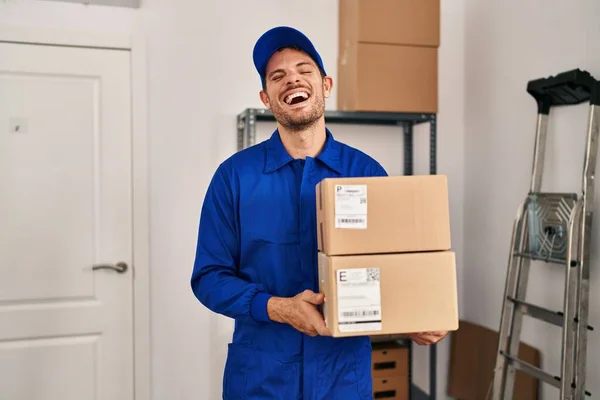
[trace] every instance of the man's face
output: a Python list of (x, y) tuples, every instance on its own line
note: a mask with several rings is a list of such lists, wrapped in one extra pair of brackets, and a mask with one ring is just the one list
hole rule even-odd
[(272, 56), (267, 65), (265, 81), (266, 87), (260, 94), (262, 102), (272, 111), (277, 121), (286, 128), (299, 131), (313, 124), (323, 116), (325, 98), (329, 97), (332, 84), (331, 78), (327, 77), (323, 78), (318, 67), (311, 57), (303, 52), (287, 48), (277, 52)]

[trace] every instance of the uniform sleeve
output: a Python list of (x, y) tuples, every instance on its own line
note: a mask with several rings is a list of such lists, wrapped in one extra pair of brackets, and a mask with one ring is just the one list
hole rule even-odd
[(266, 293), (262, 285), (246, 281), (238, 276), (239, 248), (239, 230), (236, 214), (236, 201), (233, 193), (230, 176), (222, 164), (217, 170), (210, 183), (201, 210), (195, 259), (191, 279), (191, 285), (193, 293), (202, 304), (212, 311), (234, 319), (247, 318), (262, 322), (270, 321), (267, 312), (267, 302), (272, 295)]

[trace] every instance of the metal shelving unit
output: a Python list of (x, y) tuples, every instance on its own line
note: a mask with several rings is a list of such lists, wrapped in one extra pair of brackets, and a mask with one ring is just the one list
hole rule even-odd
[[(429, 174), (437, 174), (437, 116), (433, 113), (370, 112), (325, 111), (325, 119), (327, 124), (345, 124), (397, 126), (403, 130), (404, 175), (413, 175), (413, 127), (418, 124), (428, 123), (430, 127), (429, 132), (430, 137), (429, 156)], [(254, 108), (247, 108), (237, 115), (237, 147), (239, 151), (256, 144), (256, 124), (261, 121), (276, 122), (273, 115), (268, 109)], [(428, 399), (436, 400), (436, 385), (437, 345), (431, 345), (429, 354), (430, 386)], [(411, 390), (410, 400), (416, 400), (423, 397)], [(412, 367), (412, 343), (410, 343), (409, 363)], [(412, 386), (412, 374), (410, 380)]]
[[(398, 126), (403, 128), (404, 140), (404, 175), (413, 175), (413, 127), (418, 124), (429, 123), (430, 127), (430, 174), (437, 174), (437, 121), (436, 114), (426, 113), (369, 112), (359, 112), (325, 111), (325, 119), (328, 124), (353, 124), (376, 125)], [(262, 121), (275, 122), (273, 115), (268, 109), (247, 108), (237, 116), (238, 151), (256, 144), (256, 123)]]

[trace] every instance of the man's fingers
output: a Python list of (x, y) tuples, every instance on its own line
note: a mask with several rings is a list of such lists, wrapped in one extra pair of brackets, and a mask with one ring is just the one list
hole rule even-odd
[(315, 309), (311, 309), (309, 313), (309, 317), (307, 321), (311, 324), (314, 330), (321, 336), (333, 336), (327, 327), (326, 328), (325, 322), (321, 314)]
[(440, 332), (435, 332), (436, 336), (440, 337), (444, 337), (449, 333), (446, 331), (438, 331)]
[(305, 304), (299, 308), (302, 310), (299, 316), (304, 323), (304, 326), (300, 330), (306, 334), (312, 336), (320, 335), (321, 336), (332, 336), (332, 334), (326, 326), (322, 316), (315, 306), (323, 303), (324, 299), (324, 293), (316, 293), (310, 290), (305, 290), (298, 296), (301, 300), (312, 305), (309, 306)]
[(448, 332), (439, 331), (437, 332), (429, 332), (425, 333), (426, 336), (429, 340), (438, 341), (442, 340), (448, 333)]
[(303, 293), (302, 298), (305, 301), (310, 303), (314, 305), (318, 305), (322, 304), (324, 299), (324, 295), (321, 293), (316, 293), (309, 290), (305, 290)]
[(442, 340), (449, 332), (437, 331), (435, 332), (427, 332), (415, 333), (410, 335), (411, 339), (416, 343), (420, 345), (427, 345), (436, 343)]
[(317, 330), (311, 325), (307, 325), (303, 327), (302, 331), (308, 335), (312, 337), (314, 337), (318, 335), (319, 334)]
[(425, 332), (424, 334), (428, 336), (441, 337), (445, 336), (446, 332), (438, 331), (434, 331), (436, 332)]
[(332, 336), (332, 334), (328, 328), (326, 326), (323, 320), (320, 320), (315, 326), (315, 328), (320, 336)]
[(424, 339), (422, 334), (411, 334), (409, 336), (413, 342), (414, 342), (419, 345), (423, 345), (425, 344)]
[(417, 344), (420, 345), (425, 345), (427, 344), (425, 340), (422, 335), (416, 334), (412, 334), (414, 335), (410, 335), (412, 341)]

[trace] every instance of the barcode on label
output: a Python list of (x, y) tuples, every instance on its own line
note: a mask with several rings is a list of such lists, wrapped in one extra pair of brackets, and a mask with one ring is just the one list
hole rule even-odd
[(355, 311), (344, 311), (342, 312), (342, 316), (346, 317), (350, 317), (371, 316), (379, 316), (379, 310), (357, 310)]
[(379, 281), (380, 279), (380, 275), (379, 268), (367, 268), (367, 280), (368, 282), (372, 282)]
[(365, 222), (366, 221), (362, 218), (338, 218), (338, 222), (341, 223), (352, 223), (361, 224)]

